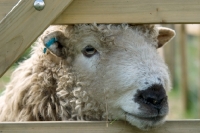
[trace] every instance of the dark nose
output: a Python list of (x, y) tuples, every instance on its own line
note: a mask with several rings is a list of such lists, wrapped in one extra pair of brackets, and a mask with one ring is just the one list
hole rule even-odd
[(145, 104), (158, 110), (160, 110), (163, 106), (167, 104), (167, 97), (166, 92), (163, 86), (159, 84), (153, 84), (153, 85), (149, 87), (145, 90), (139, 91), (137, 95), (137, 99), (144, 104)]

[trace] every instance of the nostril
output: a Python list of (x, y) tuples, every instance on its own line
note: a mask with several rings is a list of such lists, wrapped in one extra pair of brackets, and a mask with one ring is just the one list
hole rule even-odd
[(154, 105), (158, 105), (162, 103), (162, 102), (166, 97), (159, 99), (160, 98), (153, 96), (155, 95), (151, 95), (145, 96), (146, 95), (141, 95), (139, 96), (141, 100), (145, 103)]
[(162, 102), (165, 98), (160, 99), (148, 97), (148, 98), (143, 100), (147, 101), (145, 102), (150, 104), (156, 106), (162, 105), (161, 104)]
[(158, 103), (158, 100), (153, 98), (148, 98), (145, 100), (149, 103), (153, 104), (154, 105)]

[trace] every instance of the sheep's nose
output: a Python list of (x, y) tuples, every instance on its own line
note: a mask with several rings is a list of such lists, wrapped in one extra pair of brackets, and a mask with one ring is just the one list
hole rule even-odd
[(158, 110), (160, 110), (165, 104), (166, 106), (167, 101), (167, 97), (166, 92), (163, 86), (159, 84), (153, 84), (153, 85), (149, 87), (145, 90), (139, 92), (138, 97), (142, 103), (147, 105)]

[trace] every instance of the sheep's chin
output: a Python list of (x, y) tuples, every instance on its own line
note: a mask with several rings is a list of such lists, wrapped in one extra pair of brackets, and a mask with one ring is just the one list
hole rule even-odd
[(162, 125), (165, 121), (165, 117), (167, 116), (160, 116), (150, 117), (140, 116), (132, 114), (125, 112), (126, 114), (126, 121), (127, 121), (131, 124), (143, 130), (148, 130), (156, 127)]

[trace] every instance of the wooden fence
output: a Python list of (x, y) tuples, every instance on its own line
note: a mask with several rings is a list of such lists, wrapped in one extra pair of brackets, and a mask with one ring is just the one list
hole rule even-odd
[(155, 129), (152, 129), (148, 131), (143, 131), (137, 128), (132, 126), (125, 122), (119, 122), (121, 121), (114, 122), (110, 124), (106, 122), (35, 122), (15, 123), (0, 123), (0, 133), (199, 133), (200, 131), (200, 121), (196, 120), (178, 121), (168, 121), (162, 126)]
[[(34, 0), (11, 0), (0, 0), (0, 41), (1, 39), (0, 48), (0, 75), (2, 75), (20, 56), (43, 31), (51, 24), (62, 24), (85, 23), (162, 23), (200, 23), (200, 1), (196, 0), (129, 0), (55, 0), (45, 0), (46, 5), (43, 11), (36, 11), (33, 6)], [(106, 126), (106, 122), (35, 122), (30, 123), (0, 123), (0, 133), (27, 132), (31, 133), (34, 132), (40, 133), (66, 132), (72, 132), (76, 133), (80, 132), (85, 133), (92, 133), (90, 132), (103, 133), (130, 132), (139, 133), (144, 132), (126, 123), (120, 122), (115, 122)], [(162, 126), (156, 129), (150, 130), (151, 133), (192, 133), (200, 133), (200, 120), (185, 120), (183, 121), (168, 121)], [(18, 4), (12, 9), (13, 5), (18, 2)], [(11, 11), (7, 14), (10, 9)]]

